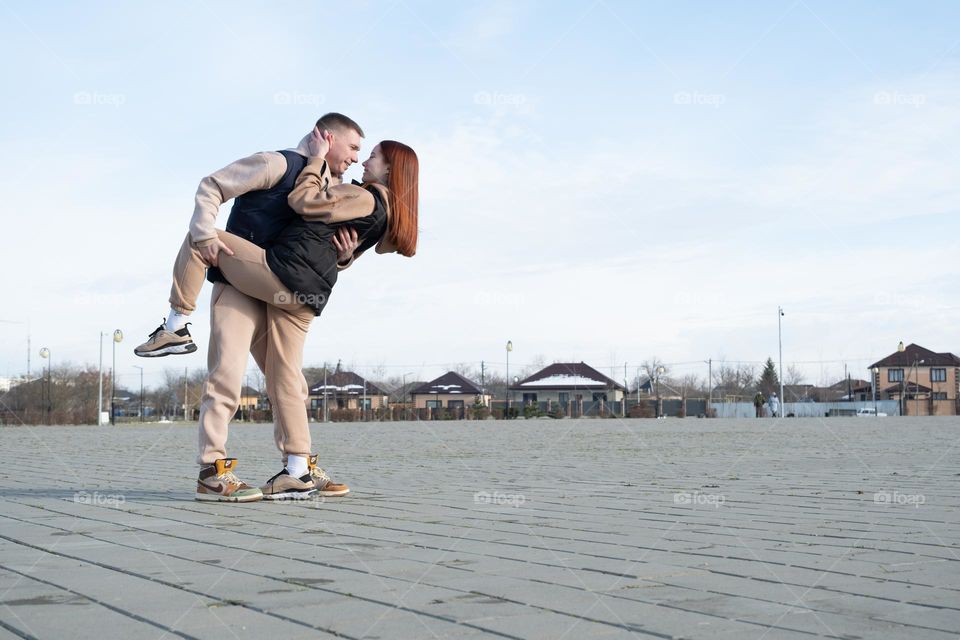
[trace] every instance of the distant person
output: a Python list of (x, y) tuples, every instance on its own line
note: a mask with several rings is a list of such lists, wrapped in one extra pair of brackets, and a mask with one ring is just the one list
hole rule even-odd
[(765, 403), (765, 400), (761, 392), (757, 392), (754, 398), (753, 403), (755, 407), (755, 417), (759, 418), (763, 417), (763, 407)]
[(778, 417), (780, 410), (780, 402), (778, 397), (776, 393), (773, 393), (769, 401), (769, 404), (772, 417)]

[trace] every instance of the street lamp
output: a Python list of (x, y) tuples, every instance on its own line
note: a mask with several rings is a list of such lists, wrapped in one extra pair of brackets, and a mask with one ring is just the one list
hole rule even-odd
[(780, 393), (779, 397), (781, 406), (779, 408), (781, 416), (785, 414), (785, 400), (783, 385), (783, 369), (782, 364), (783, 360), (782, 355), (782, 325), (781, 318), (785, 315), (782, 307), (778, 307), (778, 332), (779, 354), (779, 381)]
[(920, 410), (919, 391), (919, 369), (918, 365), (925, 363), (925, 359), (919, 359), (919, 360), (915, 358), (914, 364), (915, 376), (915, 395), (916, 415), (920, 416), (919, 415)]
[(143, 366), (133, 365), (133, 367), (140, 370), (140, 388), (139, 405), (139, 409), (138, 413), (140, 422), (143, 422)]
[(878, 380), (879, 372), (880, 371), (878, 367), (873, 367), (872, 372), (871, 384), (872, 388), (874, 408), (875, 412), (875, 417), (878, 416), (876, 388)]
[[(52, 360), (50, 350), (45, 347), (40, 350), (39, 355), (43, 358), (47, 360), (47, 377), (46, 384), (47, 392), (46, 390), (47, 402), (46, 406), (47, 410), (47, 425), (51, 424), (50, 418), (52, 405), (51, 394), (51, 368), (50, 368)], [(43, 394), (41, 394), (41, 400), (43, 400)]]
[(414, 372), (407, 372), (402, 375), (403, 382), (402, 393), (402, 403), (404, 406), (404, 415), (405, 419), (409, 419), (409, 414), (408, 409), (406, 406), (407, 399), (406, 377), (409, 375), (413, 375)]
[(510, 394), (509, 357), (510, 353), (513, 349), (512, 341), (508, 340), (506, 347), (506, 381), (507, 385), (506, 396), (506, 409), (504, 415), (505, 419), (509, 418), (510, 400)]
[(660, 377), (665, 371), (664, 366), (658, 366), (656, 369), (656, 383), (657, 405), (657, 411), (656, 411), (658, 419), (662, 417), (662, 402), (660, 394)]
[[(901, 391), (899, 400), (900, 408), (900, 414), (902, 417), (905, 413), (905, 376), (903, 375), (903, 371), (901, 371), (901, 380), (900, 378)], [(900, 341), (896, 350), (900, 353), (905, 352), (905, 347), (903, 341)]]
[(110, 421), (111, 426), (115, 424), (115, 389), (116, 367), (116, 345), (122, 341), (123, 337), (122, 331), (120, 329), (116, 329), (113, 334), (112, 360), (111, 381), (111, 397), (110, 406), (111, 410)]

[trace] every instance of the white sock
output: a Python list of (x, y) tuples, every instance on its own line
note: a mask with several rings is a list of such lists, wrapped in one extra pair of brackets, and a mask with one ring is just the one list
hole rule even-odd
[(288, 455), (286, 469), (290, 475), (296, 478), (300, 478), (308, 472), (307, 457), (298, 455)]
[(167, 317), (164, 327), (166, 331), (174, 332), (184, 327), (190, 320), (190, 314), (183, 314), (171, 308)]

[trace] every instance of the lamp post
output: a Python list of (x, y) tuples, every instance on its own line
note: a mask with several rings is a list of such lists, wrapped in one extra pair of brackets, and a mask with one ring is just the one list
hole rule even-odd
[[(50, 415), (51, 417), (51, 406), (52, 402), (51, 397), (51, 365), (52, 359), (50, 350), (45, 347), (40, 350), (39, 355), (43, 358), (47, 360), (46, 393), (46, 401), (47, 425), (51, 424)], [(43, 398), (43, 394), (41, 394), (41, 401)]]
[(780, 414), (781, 416), (785, 414), (785, 399), (783, 385), (783, 369), (782, 364), (783, 360), (782, 355), (782, 318), (785, 314), (782, 308), (778, 306), (778, 333), (779, 355), (779, 369), (780, 405)]
[(919, 369), (918, 365), (925, 363), (925, 359), (919, 359), (919, 360), (915, 358), (914, 364), (915, 376), (915, 395), (916, 415), (920, 416), (919, 415), (920, 410), (919, 391)]
[(877, 398), (876, 389), (878, 380), (879, 372), (880, 371), (878, 367), (873, 367), (871, 371), (872, 375), (871, 380), (873, 399), (875, 413), (875, 417), (878, 417)]
[(115, 426), (115, 389), (116, 367), (116, 345), (122, 341), (123, 337), (122, 331), (120, 329), (116, 329), (113, 334), (112, 360), (111, 379), (110, 424)]
[(413, 372), (407, 372), (402, 375), (403, 382), (402, 393), (402, 403), (404, 406), (404, 410), (405, 418), (409, 419), (406, 405), (407, 399), (406, 401), (407, 396), (406, 377), (409, 375), (413, 375)]
[(657, 407), (656, 411), (658, 419), (662, 417), (662, 402), (660, 394), (660, 377), (664, 372), (665, 370), (663, 366), (658, 366), (656, 369), (656, 387), (657, 403)]
[(143, 366), (133, 365), (133, 367), (140, 370), (140, 387), (139, 404), (139, 408), (138, 413), (140, 422), (143, 422)]
[[(901, 369), (900, 381), (901, 391), (899, 400), (900, 408), (900, 414), (901, 416), (905, 415), (905, 410), (906, 406), (905, 401), (905, 377)], [(906, 352), (903, 341), (900, 341), (896, 350), (900, 353)]]
[(510, 353), (513, 349), (512, 341), (508, 340), (506, 347), (506, 383), (507, 387), (506, 392), (506, 409), (504, 415), (504, 419), (509, 419), (510, 401), (510, 394), (509, 357)]

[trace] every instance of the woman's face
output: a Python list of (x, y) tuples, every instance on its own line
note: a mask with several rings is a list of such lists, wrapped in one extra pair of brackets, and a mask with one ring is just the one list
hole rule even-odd
[(368, 159), (362, 163), (364, 170), (362, 178), (362, 182), (373, 182), (383, 184), (387, 184), (387, 178), (389, 171), (389, 165), (383, 157), (379, 143), (372, 150)]

